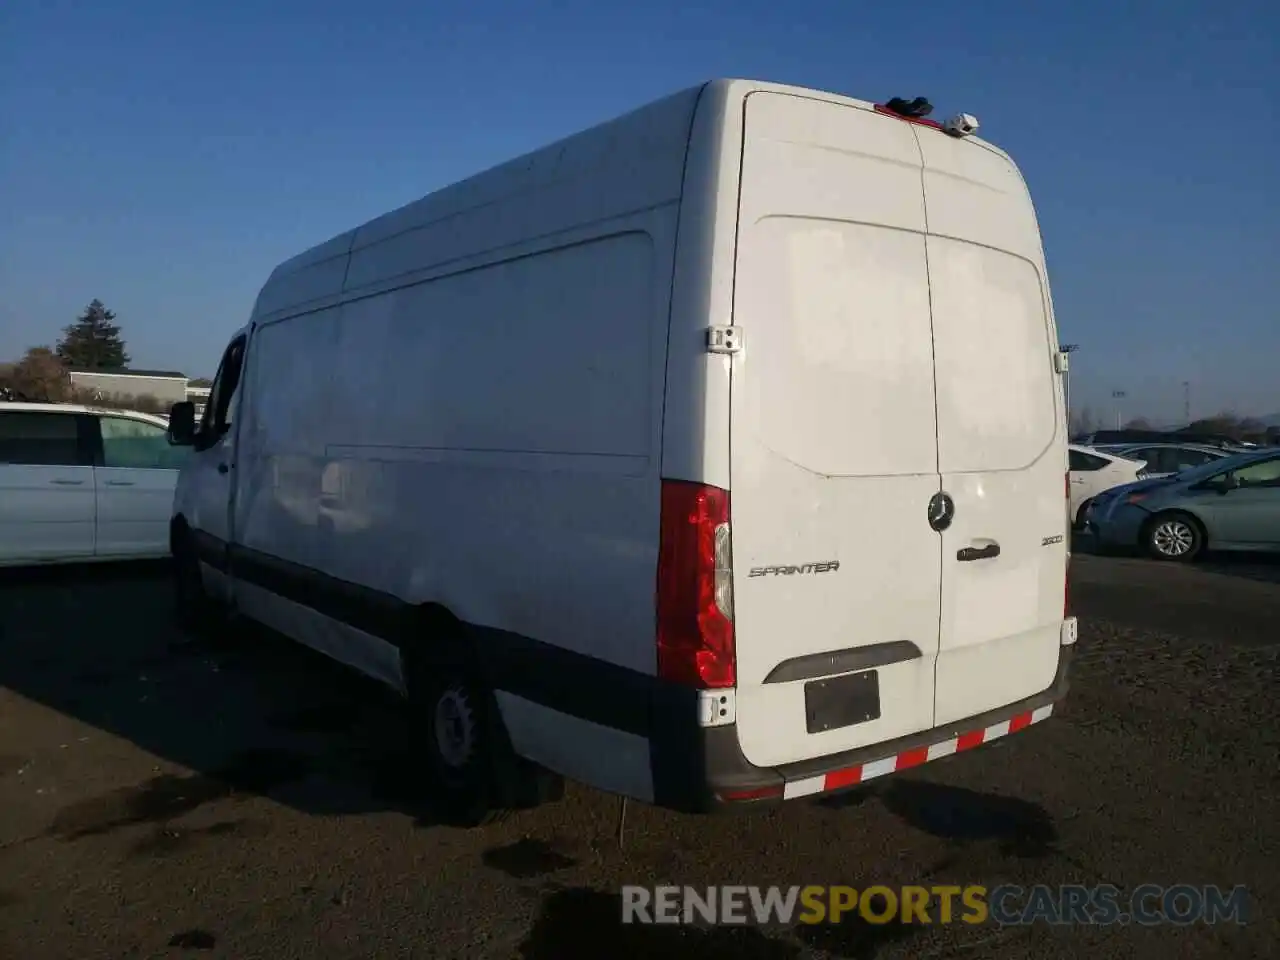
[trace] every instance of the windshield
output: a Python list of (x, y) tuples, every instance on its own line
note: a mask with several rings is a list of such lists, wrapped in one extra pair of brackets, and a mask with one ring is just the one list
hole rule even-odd
[(1268, 458), (1268, 454), (1261, 454), (1255, 450), (1222, 458), (1216, 459), (1180, 472), (1176, 475), (1179, 480), (1199, 481)]

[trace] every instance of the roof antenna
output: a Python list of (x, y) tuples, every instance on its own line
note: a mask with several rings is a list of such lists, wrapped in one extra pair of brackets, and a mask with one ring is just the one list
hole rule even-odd
[(886, 109), (901, 116), (916, 119), (928, 116), (934, 110), (932, 105), (925, 97), (917, 97), (910, 101), (896, 97), (889, 100), (885, 105)]

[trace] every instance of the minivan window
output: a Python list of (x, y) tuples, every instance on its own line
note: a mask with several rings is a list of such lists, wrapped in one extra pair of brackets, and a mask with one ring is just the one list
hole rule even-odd
[(179, 469), (184, 458), (189, 451), (188, 447), (171, 446), (168, 442), (164, 428), (147, 422), (128, 418), (107, 416), (100, 419), (104, 467), (115, 468), (156, 469)]
[(14, 465), (69, 466), (83, 465), (76, 415), (56, 412), (0, 412), (0, 463)]

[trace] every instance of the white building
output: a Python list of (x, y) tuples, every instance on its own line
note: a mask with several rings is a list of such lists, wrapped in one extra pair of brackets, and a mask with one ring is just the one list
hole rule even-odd
[(152, 398), (166, 405), (187, 399), (188, 379), (184, 373), (170, 371), (126, 370), (116, 371), (72, 369), (69, 374), (72, 387), (77, 391), (91, 392), (91, 400), (119, 400), (138, 397)]

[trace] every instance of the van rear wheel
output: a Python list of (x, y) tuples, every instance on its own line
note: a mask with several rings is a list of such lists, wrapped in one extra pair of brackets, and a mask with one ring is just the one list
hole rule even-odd
[(424, 764), (423, 798), (445, 822), (460, 826), (476, 827), (503, 819), (509, 811), (502, 805), (502, 772), (513, 759), (493, 694), (463, 668), (445, 665), (423, 664), (412, 670), (409, 680), (410, 708), (413, 718), (413, 739), (416, 757), (412, 762)]

